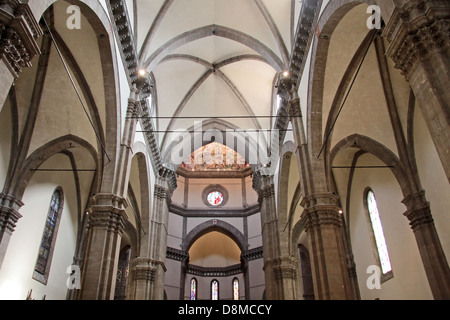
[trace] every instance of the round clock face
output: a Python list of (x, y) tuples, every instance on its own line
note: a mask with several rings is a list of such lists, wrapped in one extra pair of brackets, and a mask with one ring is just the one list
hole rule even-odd
[(209, 195), (207, 196), (207, 200), (209, 204), (213, 206), (217, 206), (221, 205), (224, 201), (224, 197), (223, 194), (217, 191), (216, 191), (209, 193)]

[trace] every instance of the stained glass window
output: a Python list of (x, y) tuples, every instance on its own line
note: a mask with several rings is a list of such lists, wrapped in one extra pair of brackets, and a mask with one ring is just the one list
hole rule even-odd
[(211, 300), (219, 300), (219, 284), (217, 280), (213, 280), (211, 283)]
[(190, 300), (197, 300), (197, 281), (194, 277), (191, 281), (191, 287)]
[(233, 281), (233, 300), (239, 300), (239, 281), (236, 277)]
[[(48, 213), (46, 219), (42, 238), (35, 267), (35, 279), (45, 283), (48, 275), (48, 271), (50, 266), (53, 249), (56, 238), (56, 234), (60, 216), (61, 210), (62, 191), (60, 189), (56, 189), (52, 196), (50, 204)], [(36, 278), (36, 274), (38, 275)]]
[(221, 205), (224, 201), (224, 197), (222, 193), (217, 191), (215, 191), (208, 194), (207, 199), (208, 203), (212, 205), (213, 206), (217, 206)]
[(386, 242), (381, 222), (375, 195), (371, 189), (367, 193), (367, 206), (374, 236), (379, 258), (383, 275), (389, 273), (392, 269), (390, 261)]

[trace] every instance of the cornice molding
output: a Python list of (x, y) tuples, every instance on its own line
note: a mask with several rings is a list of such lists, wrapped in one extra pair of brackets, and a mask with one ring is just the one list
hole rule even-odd
[(6, 65), (13, 77), (17, 79), (24, 68), (31, 67), (31, 62), (34, 57), (40, 53), (39, 45), (36, 40), (43, 34), (42, 30), (36, 20), (27, 3), (23, 3), (17, 0), (11, 0), (7, 1), (2, 1), (0, 7), (0, 58)]
[(183, 217), (206, 217), (210, 218), (231, 217), (247, 217), (260, 212), (260, 205), (258, 204), (253, 205), (246, 208), (240, 209), (226, 209), (222, 208), (208, 209), (187, 209), (178, 205), (174, 204), (170, 204), (169, 210), (171, 213), (179, 215)]

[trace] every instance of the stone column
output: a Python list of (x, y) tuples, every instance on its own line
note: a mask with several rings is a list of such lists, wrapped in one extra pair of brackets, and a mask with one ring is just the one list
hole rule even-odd
[(15, 228), (18, 220), (22, 217), (18, 210), (24, 205), (21, 201), (12, 196), (6, 195), (2, 193), (0, 196), (0, 270), (1, 268), (6, 254), (10, 239), (13, 233)]
[(98, 194), (93, 197), (93, 204), (89, 212), (88, 238), (82, 277), (81, 299), (86, 300), (114, 300), (115, 287), (120, 250), (121, 240), (125, 222), (129, 219), (125, 211), (126, 200), (111, 194)]
[(424, 267), (430, 286), (434, 298), (438, 300), (446, 300), (450, 299), (450, 272), (448, 263), (445, 254), (443, 250), (435, 227), (430, 208), (429, 203), (424, 201), (424, 193), (413, 194), (404, 199), (403, 202), (407, 208), (405, 215), (408, 219), (415, 236)]
[(345, 300), (354, 298), (351, 287), (346, 262), (346, 256), (342, 233), (342, 217), (336, 204), (337, 200), (337, 196), (330, 194), (321, 194), (303, 200), (302, 204), (305, 209), (302, 219), (305, 219), (305, 229), (309, 237), (309, 244), (315, 296), (316, 300)]
[(280, 256), (278, 224), (276, 209), (275, 195), (273, 177), (268, 175), (262, 175), (259, 172), (254, 174), (254, 188), (258, 193), (258, 200), (261, 207), (262, 244), (263, 250), (264, 264), (263, 268), (265, 275), (266, 296), (268, 300), (273, 300), (282, 299), (282, 288), (279, 284), (280, 279), (275, 276), (275, 267), (278, 263), (278, 260)]
[(386, 53), (394, 60), (396, 66), (408, 80), (418, 102), (445, 171), (450, 183), (450, 91), (448, 90), (450, 81), (450, 26), (449, 19), (450, 3), (446, 1), (432, 0), (427, 1), (417, 0), (399, 0), (384, 31), (384, 35), (390, 43)]
[(321, 166), (316, 166), (314, 172), (305, 132), (297, 89), (293, 84), (290, 78), (283, 78), (279, 86), (279, 94), (288, 101), (287, 110), (292, 124), (294, 138), (296, 145), (296, 155), (300, 176), (300, 181), (303, 199), (302, 206), (305, 210), (303, 216), (306, 221), (306, 231), (309, 236), (310, 253), (315, 293), (315, 298), (319, 300), (338, 299), (353, 299), (355, 295), (350, 284), (349, 273), (347, 266), (347, 257), (344, 240), (345, 233), (343, 227), (342, 218), (339, 213), (340, 209), (337, 205), (339, 199), (332, 194), (326, 192), (327, 188), (324, 177), (325, 169)]
[(159, 176), (156, 179), (154, 188), (154, 205), (150, 220), (149, 247), (149, 261), (154, 271), (154, 277), (151, 290), (150, 297), (151, 300), (164, 300), (164, 281), (165, 273), (167, 270), (165, 264), (167, 248), (168, 225), (169, 211), (169, 206), (171, 199), (171, 194), (168, 176), (171, 173), (165, 169), (162, 169)]

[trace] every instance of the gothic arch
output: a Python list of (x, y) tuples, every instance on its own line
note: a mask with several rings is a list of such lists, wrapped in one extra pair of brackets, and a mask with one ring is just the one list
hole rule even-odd
[(334, 31), (348, 12), (357, 6), (363, 4), (376, 4), (375, 0), (354, 1), (352, 0), (337, 0), (330, 2), (324, 10), (318, 22), (318, 29), (320, 34), (315, 40), (312, 45), (311, 65), (310, 74), (310, 79), (307, 113), (307, 134), (311, 146), (311, 150), (314, 156), (318, 154), (322, 145), (323, 132), (322, 121), (322, 112), (325, 74), (327, 66), (327, 60), (330, 41)]
[(96, 173), (93, 179), (92, 189), (93, 191), (97, 190), (100, 183), (99, 170), (102, 166), (97, 153), (94, 147), (84, 140), (78, 137), (71, 135), (66, 135), (68, 136), (61, 137), (50, 142), (41, 147), (31, 154), (24, 163), (23, 168), (16, 182), (14, 193), (19, 199), (22, 198), (24, 192), (31, 178), (35, 172), (44, 162), (57, 153), (61, 153), (79, 148), (87, 152), (94, 162), (96, 167), (90, 169), (95, 170)]
[(245, 236), (236, 228), (232, 225), (224, 221), (214, 219), (214, 220), (207, 221), (197, 226), (189, 232), (183, 240), (182, 249), (187, 252), (194, 243), (197, 240), (204, 235), (213, 231), (219, 232), (231, 238), (239, 247), (244, 252), (247, 248), (247, 242)]
[[(110, 165), (105, 167), (102, 173), (103, 177), (110, 176), (114, 176), (116, 156), (120, 145), (119, 141), (120, 131), (119, 132), (121, 114), (120, 99), (118, 89), (119, 87), (117, 60), (113, 34), (110, 27), (110, 21), (102, 5), (98, 2), (83, 0), (78, 1), (72, 0), (68, 0), (67, 2), (80, 8), (81, 14), (89, 23), (97, 38), (97, 43), (100, 56), (100, 61), (102, 72), (104, 99), (104, 105), (96, 106), (91, 103), (93, 99), (83, 74), (76, 76), (77, 80), (80, 85), (81, 93), (85, 98), (89, 106), (89, 110), (98, 134), (98, 140), (99, 148), (104, 149), (103, 156), (106, 162), (110, 162)], [(59, 1), (47, 0), (37, 5), (29, 4), (34, 13), (37, 21), (41, 19), (50, 6)], [(64, 55), (71, 67), (75, 67), (72, 71), (77, 72), (81, 70), (71, 55), (69, 48), (65, 47), (64, 42), (58, 41)], [(98, 116), (99, 110), (104, 108), (104, 122), (103, 124)], [(101, 187), (106, 188), (105, 192), (110, 192), (114, 186), (110, 185)], [(58, 35), (54, 38), (62, 40)], [(105, 181), (110, 181), (110, 179), (102, 179)]]
[(390, 168), (395, 177), (398, 182), (404, 196), (406, 197), (411, 194), (411, 188), (408, 182), (408, 180), (402, 164), (396, 155), (386, 147), (380, 143), (370, 138), (357, 134), (355, 134), (340, 141), (333, 149), (330, 155), (330, 161), (328, 165), (329, 171), (327, 176), (332, 177), (331, 171), (333, 160), (340, 151), (346, 148), (355, 148), (370, 153), (379, 159)]
[[(280, 161), (277, 197), (278, 209), (278, 220), (280, 236), (282, 250), (285, 254), (289, 254), (289, 240), (291, 233), (291, 222), (290, 220), (292, 212), (292, 203), (296, 199), (289, 199), (289, 189), (293, 187), (293, 186), (289, 184), (291, 174), (291, 161), (296, 161), (295, 148), (294, 142), (288, 140), (284, 145), (281, 151), (281, 156)], [(299, 190), (297, 185), (297, 189), (294, 193), (294, 198), (295, 198)], [(291, 201), (291, 206), (288, 205)]]
[[(139, 175), (140, 203), (132, 204), (140, 209), (136, 213), (138, 216), (137, 226), (136, 226), (138, 237), (138, 248), (136, 256), (145, 257), (149, 254), (149, 237), (148, 232), (142, 233), (141, 230), (149, 230), (150, 222), (151, 198), (150, 193), (151, 184), (149, 173), (150, 173), (149, 160), (146, 154), (146, 148), (144, 144), (138, 141), (133, 147), (135, 154), (133, 158), (137, 160), (137, 168)], [(128, 186), (131, 186), (131, 179), (130, 179)]]

